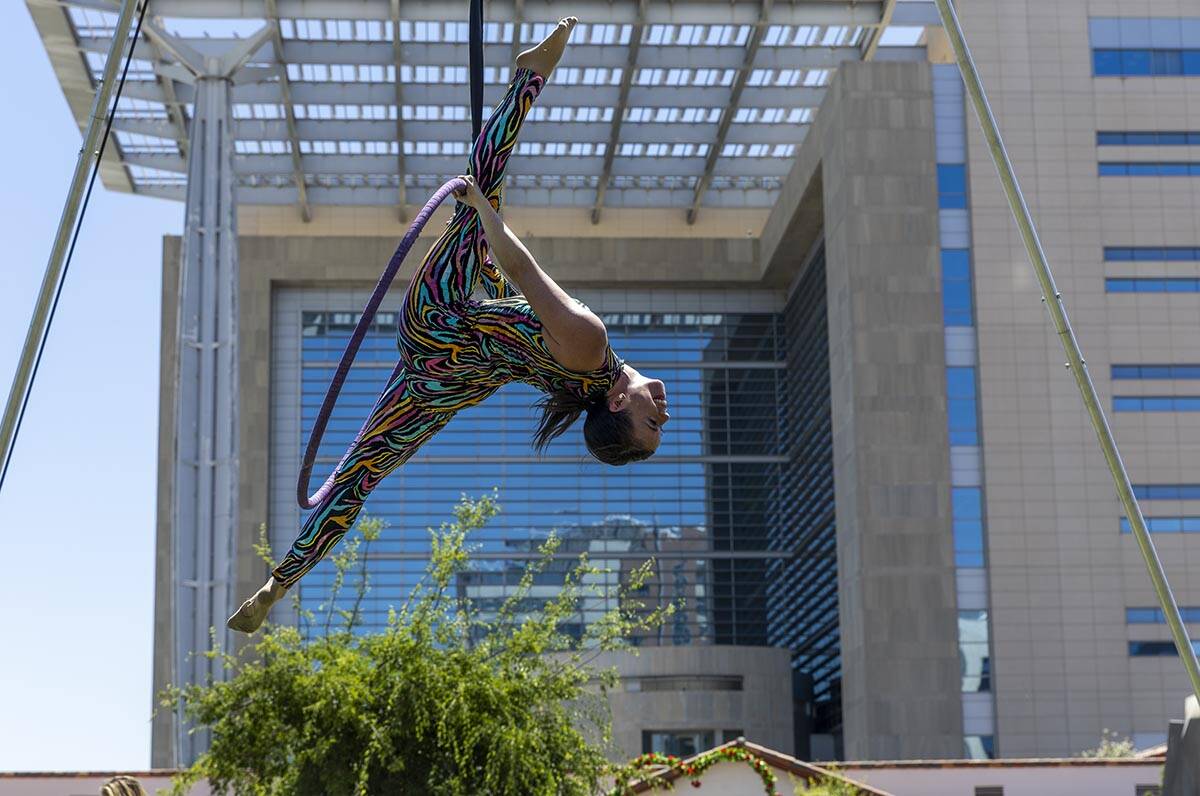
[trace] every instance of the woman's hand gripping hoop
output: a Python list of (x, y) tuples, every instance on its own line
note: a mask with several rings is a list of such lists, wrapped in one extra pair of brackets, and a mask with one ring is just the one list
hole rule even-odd
[[(443, 184), (430, 198), (417, 216), (400, 242), (367, 303), (342, 356), (319, 411), (307, 444), (299, 474), (297, 486), (298, 504), (305, 509), (313, 509), (332, 491), (335, 478), (342, 465), (360, 441), (365, 425), (361, 428), (334, 470), (316, 493), (309, 496), (308, 489), (315, 458), (340, 391), (379, 306), (410, 249), (434, 212), (452, 193), (457, 196), (470, 196), (468, 181), (458, 177)], [(482, 197), (476, 184), (474, 191)]]

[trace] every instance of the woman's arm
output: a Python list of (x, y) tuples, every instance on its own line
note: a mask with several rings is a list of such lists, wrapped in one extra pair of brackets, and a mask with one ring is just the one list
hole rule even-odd
[(542, 324), (551, 354), (563, 367), (578, 371), (588, 371), (600, 367), (605, 359), (607, 344), (606, 329), (598, 317), (575, 301), (548, 276), (483, 195), (472, 177), (462, 176), (468, 185), (465, 194), (456, 194), (477, 211), (485, 233), (492, 257), (521, 291)]

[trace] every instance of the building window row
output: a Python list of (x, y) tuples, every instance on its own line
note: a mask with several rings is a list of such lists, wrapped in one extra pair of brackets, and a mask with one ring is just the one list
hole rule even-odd
[(1200, 131), (1097, 131), (1097, 146), (1200, 146)]
[[(1166, 618), (1162, 609), (1158, 607), (1127, 607), (1126, 612), (1126, 624), (1166, 624)], [(1180, 607), (1179, 610), (1183, 621), (1187, 623), (1200, 623), (1200, 607)]]
[(1173, 162), (1117, 162), (1102, 162), (1098, 164), (1099, 176), (1119, 176), (1142, 177), (1152, 176), (1161, 177), (1183, 177), (1200, 176), (1200, 162), (1189, 162), (1185, 161)]
[(1200, 411), (1200, 396), (1115, 396), (1113, 400), (1113, 407), (1115, 412), (1193, 412)]
[[(1200, 533), (1200, 516), (1156, 516), (1143, 518), (1149, 533)], [(1122, 534), (1132, 534), (1132, 525), (1128, 518), (1122, 517), (1120, 521), (1120, 530)]]
[(984, 567), (984, 556), (982, 510), (982, 490), (977, 487), (953, 487), (952, 491), (952, 524), (956, 567)]
[(1159, 484), (1143, 485), (1133, 485), (1134, 494), (1140, 500), (1200, 500), (1200, 484)]
[(1093, 67), (1095, 77), (1200, 76), (1200, 49), (1105, 49), (1093, 49)]
[[(1129, 641), (1128, 646), (1130, 657), (1152, 657), (1175, 656), (1177, 652), (1173, 641)], [(1200, 641), (1192, 640), (1191, 642), (1194, 649), (1200, 652)]]
[(988, 614), (987, 610), (959, 610), (958, 615), (958, 632), (963, 693), (991, 692), (990, 677), (990, 652)]
[(1200, 18), (1160, 17), (1098, 17), (1089, 19), (1090, 44), (1093, 50), (1094, 76), (1167, 76), (1200, 75)]
[(1111, 378), (1115, 380), (1167, 380), (1200, 379), (1200, 364), (1113, 364), (1111, 368)]
[(1187, 262), (1200, 261), (1200, 247), (1173, 246), (1169, 247), (1104, 247), (1104, 260), (1108, 262)]
[(941, 254), (944, 321), (945, 326), (973, 327), (973, 303), (970, 255), (968, 249), (958, 249), (942, 248)]
[(947, 408), (950, 444), (954, 446), (979, 444), (976, 380), (976, 369), (972, 367), (946, 367), (947, 387)]
[(1105, 279), (1107, 293), (1195, 293), (1200, 292), (1200, 279), (1194, 278), (1139, 278), (1118, 277)]
[[(970, 252), (970, 208), (966, 162), (966, 104), (961, 78), (953, 65), (933, 66), (938, 204), (942, 219), (940, 245), (943, 322), (947, 337), (946, 368), (946, 406), (951, 468), (952, 531), (955, 562), (960, 574), (980, 571), (985, 565), (984, 525), (978, 401), (978, 372), (973, 360), (967, 362), (953, 354), (950, 339), (975, 341), (972, 263)], [(973, 759), (994, 757), (994, 706), (991, 694), (990, 626), (986, 596), (965, 599), (960, 581), (957, 637), (960, 655), (964, 754)]]
[(963, 209), (967, 208), (966, 189), (966, 169), (965, 164), (950, 164), (938, 163), (937, 168), (938, 189), (939, 197), (939, 207), (943, 209)]

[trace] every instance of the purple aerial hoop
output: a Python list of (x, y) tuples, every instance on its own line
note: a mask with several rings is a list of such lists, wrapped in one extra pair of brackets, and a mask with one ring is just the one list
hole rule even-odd
[[(363, 340), (380, 304), (411, 247), (434, 212), (451, 193), (467, 186), (463, 179), (455, 178), (442, 185), (430, 198), (410, 226), (390, 260), (365, 307), (342, 356), (326, 394), (309, 438), (298, 477), (297, 494), (299, 505), (306, 510), (316, 507), (332, 490), (335, 478), (348, 457), (361, 440), (368, 418), (331, 474), (314, 495), (308, 496), (309, 483), (317, 452), (338, 396)], [(401, 366), (399, 362), (392, 374), (393, 379)]]

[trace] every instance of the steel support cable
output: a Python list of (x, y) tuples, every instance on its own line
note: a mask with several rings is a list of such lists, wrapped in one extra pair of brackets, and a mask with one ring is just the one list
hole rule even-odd
[(1176, 647), (1186, 669), (1195, 695), (1200, 699), (1200, 665), (1184, 624), (1161, 562), (1151, 538), (1113, 434), (1106, 418), (1042, 246), (1030, 211), (1025, 201), (960, 24), (950, 0), (935, 0), (945, 30), (951, 43), (967, 92), (973, 103), (992, 158), (1042, 291), (1042, 300), (1049, 312), (1056, 332), (1067, 356), (1066, 366), (1072, 372), (1114, 482), (1118, 498), (1131, 525)]
[(481, 132), (484, 88), (483, 72), (484, 68), (483, 37), (483, 0), (470, 0), (469, 48), (470, 95), (472, 118), (472, 143), (476, 140)]
[[(110, 135), (115, 114), (125, 83), (150, 0), (143, 1), (131, 41), (128, 36), (137, 0), (126, 0), (115, 27), (100, 86), (94, 100), (91, 117), (62, 216), (42, 286), (42, 291), (32, 319), (0, 428), (0, 446), (3, 450), (3, 462), (0, 466), (0, 491), (4, 484), (49, 334)], [(126, 40), (129, 48), (114, 93), (112, 83)], [(89, 158), (93, 163), (82, 201), (76, 205)], [(101, 134), (95, 127), (101, 111), (112, 98)], [(47, 306), (46, 299), (52, 283), (55, 288)], [(69, 245), (66, 237), (70, 229)]]

